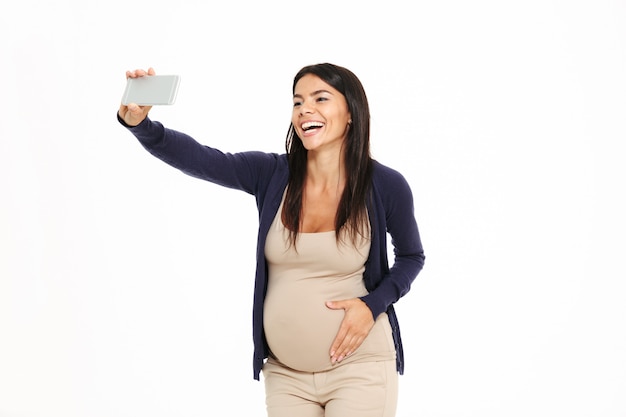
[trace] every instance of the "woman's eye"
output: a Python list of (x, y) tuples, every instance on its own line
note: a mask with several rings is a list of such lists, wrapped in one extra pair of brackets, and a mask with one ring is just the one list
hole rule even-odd
[(294, 102), (293, 105), (295, 107), (299, 106), (301, 103), (299, 102)]
[(320, 102), (321, 101), (325, 101), (329, 100), (325, 97), (318, 97), (316, 101)]

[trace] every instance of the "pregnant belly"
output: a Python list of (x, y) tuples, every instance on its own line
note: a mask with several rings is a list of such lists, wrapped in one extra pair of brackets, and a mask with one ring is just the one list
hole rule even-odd
[(264, 326), (267, 340), (272, 353), (283, 364), (294, 369), (307, 372), (315, 372), (329, 369), (332, 365), (330, 361), (330, 347), (336, 335), (344, 315), (344, 310), (332, 310), (326, 307), (323, 297), (313, 297), (309, 294), (298, 298), (293, 297), (287, 298), (271, 293), (266, 297), (264, 316)]

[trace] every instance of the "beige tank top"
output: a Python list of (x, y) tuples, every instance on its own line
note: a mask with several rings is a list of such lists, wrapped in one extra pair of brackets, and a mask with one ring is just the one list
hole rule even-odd
[(360, 238), (355, 247), (348, 238), (337, 242), (334, 231), (315, 233), (299, 233), (296, 249), (288, 242), (289, 233), (281, 221), (282, 203), (267, 236), (265, 250), (269, 271), (268, 290), (264, 304), (264, 328), (272, 357), (286, 366), (300, 371), (317, 372), (326, 370), (344, 363), (359, 361), (395, 360), (395, 350), (390, 325), (386, 312), (380, 315), (367, 338), (355, 353), (338, 364), (332, 365), (330, 361), (330, 348), (344, 316), (344, 310), (332, 310), (326, 307), (325, 302), (331, 300), (335, 301), (367, 295), (362, 276), (370, 247), (370, 238)]

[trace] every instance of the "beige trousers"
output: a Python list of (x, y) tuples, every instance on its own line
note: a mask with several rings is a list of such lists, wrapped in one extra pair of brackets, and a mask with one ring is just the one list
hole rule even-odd
[(311, 373), (292, 370), (270, 358), (263, 368), (263, 377), (265, 384), (267, 413), (268, 417), (394, 417), (396, 412), (398, 391), (398, 377), (395, 360), (375, 362), (359, 362), (342, 364), (328, 371)]

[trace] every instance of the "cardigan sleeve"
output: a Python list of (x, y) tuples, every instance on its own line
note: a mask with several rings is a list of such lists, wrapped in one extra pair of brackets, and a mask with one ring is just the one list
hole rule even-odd
[[(375, 212), (376, 226), (379, 231), (376, 236), (379, 252), (371, 255), (374, 259), (370, 261), (370, 268), (366, 282), (370, 282), (369, 294), (361, 298), (371, 310), (374, 318), (386, 310), (409, 291), (411, 285), (423, 267), (425, 259), (424, 252), (414, 212), (413, 194), (407, 181), (400, 173), (386, 167), (380, 166), (382, 172), (379, 178), (375, 180)], [(394, 257), (391, 267), (388, 266), (387, 245), (387, 232), (391, 238)]]
[(166, 128), (160, 123), (146, 118), (137, 126), (128, 126), (118, 115), (118, 121), (128, 129), (148, 152), (159, 159), (188, 175), (230, 188), (241, 190), (251, 194), (257, 194), (260, 179), (269, 177), (276, 166), (277, 154), (254, 151), (235, 153), (225, 153), (217, 149), (201, 144), (187, 134), (171, 129)]

